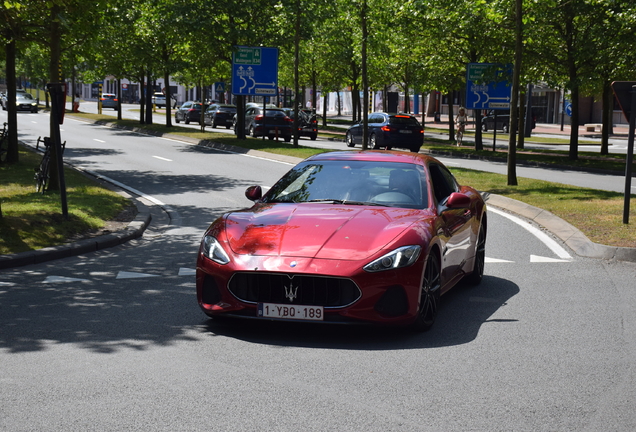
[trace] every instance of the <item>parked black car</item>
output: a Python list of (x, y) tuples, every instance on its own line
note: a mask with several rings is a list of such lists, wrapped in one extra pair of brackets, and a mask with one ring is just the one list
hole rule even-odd
[[(422, 126), (414, 116), (406, 113), (392, 114), (380, 112), (369, 114), (368, 121), (368, 134), (369, 138), (368, 147), (374, 149), (385, 148), (389, 150), (393, 148), (402, 148), (410, 150), (413, 152), (418, 152), (423, 144), (424, 130)], [(362, 144), (363, 130), (363, 125), (361, 121), (349, 127), (346, 133), (346, 143), (348, 147), (353, 147), (357, 144)]]
[[(504, 134), (509, 132), (510, 119), (510, 115), (508, 110), (497, 112), (496, 129), (503, 131)], [(493, 110), (491, 110), (482, 119), (482, 131), (486, 132), (495, 129), (495, 114)], [(536, 118), (537, 117), (533, 116), (532, 121), (532, 128), (534, 129), (536, 126)]]
[(199, 122), (201, 114), (202, 108), (202, 103), (194, 101), (188, 101), (181, 105), (175, 112), (175, 122), (179, 123), (183, 120), (187, 125), (191, 122)]
[(237, 109), (235, 105), (225, 104), (212, 104), (204, 111), (204, 123), (207, 125), (211, 125), (213, 129), (219, 126), (224, 126), (229, 130), (233, 125), (233, 120)]
[(245, 117), (245, 133), (254, 137), (263, 136), (267, 136), (270, 140), (280, 136), (287, 142), (291, 142), (293, 122), (281, 108), (268, 108), (264, 110), (262, 107), (251, 107), (246, 110)]

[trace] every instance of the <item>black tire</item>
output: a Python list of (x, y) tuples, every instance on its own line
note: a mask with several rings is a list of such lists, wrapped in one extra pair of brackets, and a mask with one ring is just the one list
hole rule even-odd
[(253, 137), (257, 137), (256, 131), (254, 126), (252, 124), (249, 128), (248, 133), (250, 135)]
[(437, 315), (439, 306), (441, 282), (441, 272), (439, 259), (434, 251), (429, 255), (424, 272), (424, 276), (420, 301), (417, 318), (413, 325), (413, 329), (418, 332), (424, 332), (429, 330), (433, 325)]
[(180, 121), (178, 117), (176, 115), (175, 117), (175, 121), (177, 124), (181, 122)]
[(311, 134), (310, 137), (311, 140), (314, 141), (317, 139), (317, 134)]
[(475, 286), (480, 284), (483, 278), (484, 273), (485, 261), (485, 251), (486, 237), (487, 231), (485, 223), (482, 223), (479, 230), (476, 248), (475, 257), (474, 267), (472, 272), (465, 277), (465, 281), (469, 284)]
[[(410, 151), (414, 153), (419, 153), (420, 149), (420, 147), (414, 147), (416, 148), (411, 148)], [(389, 149), (388, 147), (387, 149)]]
[(345, 141), (347, 146), (350, 147), (354, 147), (355, 145), (352, 134), (349, 132), (347, 132), (346, 135)]
[(285, 136), (284, 139), (284, 141), (288, 143), (291, 142), (292, 138), (291, 136)]
[(186, 124), (190, 124), (190, 120), (189, 117), (186, 116), (184, 122)]
[(487, 132), (488, 130), (488, 128), (485, 122), (483, 122), (481, 128), (483, 132)]
[(8, 137), (5, 136), (0, 139), (0, 163), (4, 163), (6, 160), (8, 156)]
[(371, 135), (369, 138), (369, 148), (374, 149), (379, 149), (379, 147), (377, 143), (377, 138), (375, 134), (371, 134)]
[(48, 159), (42, 161), (39, 167), (36, 171), (35, 177), (36, 183), (36, 192), (44, 193), (47, 187), (49, 179), (48, 170), (48, 164), (49, 162)]
[(509, 128), (508, 124), (504, 124), (503, 123), (502, 128), (503, 133), (507, 133), (509, 132)]

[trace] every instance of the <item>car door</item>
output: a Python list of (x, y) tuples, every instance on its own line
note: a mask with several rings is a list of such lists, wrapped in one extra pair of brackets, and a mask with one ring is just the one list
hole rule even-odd
[(178, 120), (185, 120), (185, 114), (190, 108), (192, 104), (191, 102), (187, 102), (183, 104), (176, 113), (175, 116), (178, 116)]
[(247, 109), (245, 116), (245, 134), (249, 133), (250, 128), (252, 125), (254, 121), (254, 119), (258, 113), (259, 109), (254, 107), (252, 107)]
[(437, 232), (444, 243), (442, 253), (442, 275), (444, 284), (462, 276), (462, 268), (470, 251), (471, 239), (470, 223), (472, 215), (469, 208), (448, 208), (446, 204), (451, 194), (459, 191), (459, 186), (453, 176), (443, 165), (432, 163), (428, 166), (434, 195), (437, 204), (438, 220), (438, 227)]

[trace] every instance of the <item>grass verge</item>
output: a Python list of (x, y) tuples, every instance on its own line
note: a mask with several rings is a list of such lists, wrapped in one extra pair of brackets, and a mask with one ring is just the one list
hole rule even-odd
[(67, 188), (68, 220), (63, 217), (61, 209), (61, 201), (59, 193), (49, 192), (43, 194), (35, 192), (34, 169), (39, 163), (41, 155), (21, 146), (19, 157), (19, 163), (14, 165), (0, 165), (0, 207), (1, 211), (0, 226), (0, 254), (12, 254), (62, 244), (85, 233), (102, 228), (105, 222), (114, 218), (130, 205), (129, 201), (113, 191), (106, 189), (82, 174), (68, 168), (64, 169)]

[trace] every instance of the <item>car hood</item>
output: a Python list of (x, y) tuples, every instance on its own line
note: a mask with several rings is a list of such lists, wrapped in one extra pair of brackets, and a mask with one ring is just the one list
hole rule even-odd
[(258, 204), (250, 209), (228, 214), (225, 219), (225, 229), (230, 247), (234, 253), (254, 255), (358, 260), (370, 257), (390, 243), (405, 230), (431, 213), (427, 210), (420, 210), (378, 207), (303, 203), (305, 204)]

